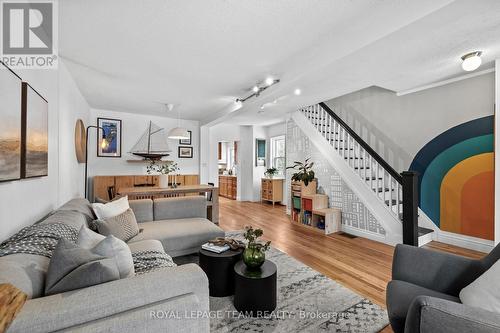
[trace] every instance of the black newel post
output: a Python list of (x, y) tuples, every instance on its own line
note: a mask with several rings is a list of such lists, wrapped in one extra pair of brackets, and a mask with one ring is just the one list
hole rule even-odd
[(403, 243), (414, 246), (418, 246), (418, 207), (419, 203), (418, 192), (418, 172), (406, 171), (402, 173), (403, 203)]

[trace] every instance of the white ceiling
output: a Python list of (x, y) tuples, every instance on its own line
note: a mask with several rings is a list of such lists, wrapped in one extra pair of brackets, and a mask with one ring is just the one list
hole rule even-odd
[[(60, 53), (90, 105), (96, 108), (169, 116), (176, 116), (175, 110), (169, 114), (161, 103), (177, 104), (182, 117), (211, 123), (223, 120), (241, 124), (269, 124), (283, 119), (285, 113), (301, 106), (328, 99), (373, 85), (397, 91), (405, 90), (462, 74), (459, 57), (466, 52), (478, 49), (484, 51), (482, 69), (491, 67), (494, 59), (500, 56), (500, 0), (466, 0), (357, 0), (255, 0), (251, 1), (205, 0), (178, 1), (166, 0), (64, 0), (59, 3)], [(250, 86), (269, 75), (279, 77), (281, 82), (267, 90), (257, 99), (251, 99), (236, 111), (233, 99), (248, 95)], [(280, 99), (276, 105), (265, 108), (263, 113), (258, 113), (261, 104)], [(300, 87), (304, 93), (299, 97), (292, 96), (294, 87)]]

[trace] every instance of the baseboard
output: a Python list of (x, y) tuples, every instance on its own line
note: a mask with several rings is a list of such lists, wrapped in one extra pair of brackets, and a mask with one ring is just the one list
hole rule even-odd
[(342, 224), (341, 227), (341, 231), (352, 235), (369, 239), (375, 241), (383, 243), (394, 246), (396, 244), (395, 243), (388, 240), (386, 236), (374, 233), (361, 229), (356, 228)]
[(440, 230), (435, 232), (437, 241), (461, 247), (482, 252), (489, 253), (494, 247), (494, 242), (492, 241), (464, 235), (456, 234)]

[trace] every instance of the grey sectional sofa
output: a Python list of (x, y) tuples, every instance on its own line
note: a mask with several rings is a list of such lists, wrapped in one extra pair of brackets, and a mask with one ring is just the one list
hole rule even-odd
[(500, 332), (500, 314), (465, 305), (460, 302), (459, 296), (460, 290), (470, 284), (493, 265), (500, 257), (500, 245), (496, 246), (487, 256), (480, 260), (475, 260), (450, 254), (399, 244), (395, 249), (392, 272), (392, 281), (388, 283), (386, 300), (390, 323), (395, 333), (415, 333), (462, 332), (487, 333)]
[[(28, 294), (28, 300), (10, 327), (8, 332), (51, 332), (55, 331), (92, 332), (209, 332), (209, 320), (206, 316), (201, 318), (194, 318), (188, 313), (209, 310), (209, 294), (207, 277), (198, 265), (192, 264), (160, 269), (155, 271), (90, 287), (43, 297), (46, 273), (50, 260), (44, 256), (27, 254), (11, 254), (0, 258), (0, 283), (11, 283)], [(224, 236), (224, 231), (206, 219), (206, 202), (204, 197), (183, 197), (173, 199), (145, 200), (131, 201), (130, 205), (137, 217), (141, 233), (128, 243), (132, 252), (151, 250), (164, 250), (173, 257), (198, 251), (200, 245), (213, 237)], [(84, 199), (74, 199), (59, 208), (40, 223), (63, 223), (71, 225), (78, 230), (83, 225), (88, 225), (94, 218), (89, 202)], [(169, 313), (177, 313), (182, 319), (166, 318)]]

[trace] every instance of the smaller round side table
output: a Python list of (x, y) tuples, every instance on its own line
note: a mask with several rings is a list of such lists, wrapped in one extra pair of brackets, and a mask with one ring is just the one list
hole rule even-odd
[(234, 264), (240, 260), (241, 260), (243, 249), (234, 250), (230, 250), (220, 253), (211, 252), (206, 250), (200, 249), (199, 254), (199, 264), (207, 276), (209, 281), (209, 295), (215, 297), (223, 297), (233, 295), (234, 291)]
[(249, 270), (242, 260), (234, 264), (235, 278), (235, 284), (234, 305), (237, 310), (251, 315), (255, 317), (260, 313), (271, 312), (276, 308), (277, 300), (277, 269), (275, 264), (267, 259), (259, 269), (253, 270)]

